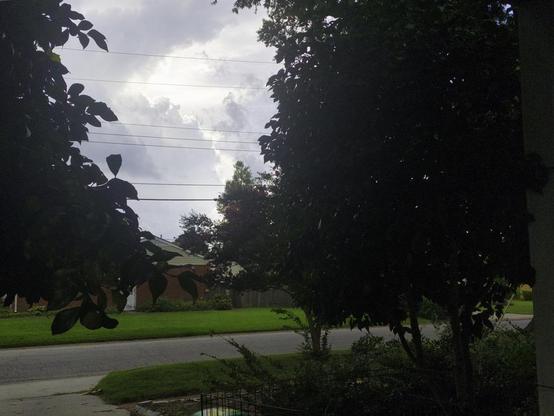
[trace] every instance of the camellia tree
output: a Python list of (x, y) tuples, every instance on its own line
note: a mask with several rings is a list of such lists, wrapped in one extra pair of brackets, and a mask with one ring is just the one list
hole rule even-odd
[(264, 158), (277, 166), (291, 238), (283, 271), (311, 270), (309, 277), (317, 288), (306, 300), (328, 323), (338, 323), (351, 316), (359, 327), (387, 323), (399, 336), (407, 352), (419, 366), (427, 367), (417, 316), (424, 296), (445, 309), (451, 326), (455, 384), (459, 405), (464, 412), (471, 413), (473, 396), (470, 342), (489, 326), (492, 315), (501, 315), (507, 295), (523, 282), (532, 283), (534, 275), (529, 263), (526, 230), (530, 217), (525, 206), (525, 189), (539, 190), (547, 177), (538, 157), (525, 156), (522, 145), (516, 14), (508, 2), (487, 0), (444, 0), (277, 1), (237, 0), (235, 8), (264, 6), (269, 13), (258, 35), (262, 41), (276, 49), (276, 59), (285, 66), (268, 81), (279, 111), (268, 123), (272, 133), (260, 139)]
[[(0, 1), (0, 95), (1, 99), (0, 122), (0, 210), (0, 244), (3, 250), (0, 266), (0, 296), (8, 306), (17, 294), (31, 304), (45, 298), (49, 310), (59, 310), (52, 324), (53, 334), (65, 332), (78, 321), (87, 328), (115, 328), (117, 321), (107, 316), (105, 310), (109, 297), (122, 310), (133, 286), (152, 279), (154, 288), (162, 289), (168, 260), (175, 255), (161, 250), (149, 241), (154, 236), (140, 230), (137, 216), (127, 204), (128, 199), (138, 199), (137, 192), (131, 184), (116, 177), (123, 162), (120, 155), (111, 155), (106, 160), (114, 177), (108, 180), (95, 163), (81, 154), (77, 144), (87, 140), (87, 124), (100, 127), (100, 119), (114, 122), (117, 118), (107, 105), (83, 94), (84, 86), (80, 84), (66, 85), (63, 76), (69, 72), (53, 49), (66, 43), (70, 36), (77, 37), (84, 48), (91, 39), (102, 49), (107, 50), (105, 37), (69, 5), (57, 0)], [(76, 300), (79, 306), (66, 307)]]

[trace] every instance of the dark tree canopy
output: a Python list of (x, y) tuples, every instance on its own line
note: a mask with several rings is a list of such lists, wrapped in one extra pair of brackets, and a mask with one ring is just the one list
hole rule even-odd
[[(478, 0), (372, 0), (350, 1), (280, 0), (274, 1), (238, 0), (235, 7), (266, 6), (269, 16), (259, 33), (260, 39), (277, 50), (275, 59), (285, 67), (268, 80), (279, 111), (267, 124), (273, 131), (260, 139), (265, 160), (273, 162), (280, 173), (280, 185), (290, 228), (290, 247), (283, 271), (294, 275), (300, 270), (312, 270), (311, 277), (319, 283), (312, 302), (319, 315), (334, 324), (352, 315), (360, 326), (385, 322), (401, 334), (407, 330), (402, 321), (415, 314), (424, 295), (447, 310), (457, 344), (457, 359), (468, 359), (468, 344), (473, 336), (479, 336), (493, 314), (501, 314), (506, 295), (520, 284), (534, 280), (529, 262), (526, 232), (529, 217), (525, 203), (526, 187), (541, 188), (535, 178), (530, 177), (522, 142), (516, 13), (506, 2)], [(417, 319), (410, 329), (417, 339)]]
[(194, 254), (199, 254), (205, 256), (208, 254), (214, 242), (215, 222), (206, 215), (192, 211), (187, 215), (182, 215), (179, 222), (183, 233), (177, 237), (176, 242), (182, 248), (189, 251)]
[[(218, 210), (223, 217), (216, 227), (215, 243), (212, 254), (219, 278), (224, 283), (239, 291), (249, 289), (266, 289), (268, 284), (267, 273), (272, 267), (273, 258), (269, 249), (273, 241), (270, 223), (268, 199), (268, 189), (265, 182), (268, 178), (264, 175), (254, 177), (248, 167), (243, 162), (239, 161), (235, 165), (235, 170), (232, 179), (226, 183), (225, 189), (218, 199)], [(240, 273), (231, 267), (237, 264), (242, 268)]]
[[(0, 245), (3, 250), (0, 266), (0, 295), (8, 306), (17, 294), (31, 304), (43, 299), (48, 300), (48, 309), (62, 309), (76, 299), (81, 304), (58, 313), (52, 327), (54, 333), (65, 332), (79, 320), (89, 329), (116, 327), (117, 321), (108, 317), (104, 312), (109, 294), (121, 310), (132, 287), (162, 273), (170, 254), (154, 249), (149, 257), (141, 239), (153, 237), (139, 229), (137, 216), (127, 204), (127, 199), (138, 199), (137, 192), (131, 184), (117, 177), (108, 180), (95, 163), (81, 154), (78, 144), (87, 140), (88, 125), (101, 126), (101, 120), (114, 121), (118, 119), (107, 105), (83, 94), (84, 86), (80, 84), (66, 85), (63, 76), (69, 72), (52, 49), (65, 44), (70, 36), (77, 37), (85, 48), (91, 39), (101, 48), (107, 50), (105, 39), (83, 16), (58, 0), (1, 1), (0, 6), (0, 168), (2, 172), (0, 176)], [(122, 165), (121, 155), (111, 155), (106, 160), (115, 177)]]

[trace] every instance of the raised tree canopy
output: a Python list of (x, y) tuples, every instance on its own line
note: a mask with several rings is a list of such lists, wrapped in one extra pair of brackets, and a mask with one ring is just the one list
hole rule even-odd
[(114, 121), (118, 119), (107, 105), (84, 94), (84, 85), (74, 84), (68, 88), (62, 76), (69, 72), (52, 49), (65, 44), (70, 36), (77, 37), (84, 48), (92, 40), (101, 48), (107, 50), (105, 37), (69, 5), (57, 0), (0, 1), (0, 94), (1, 98), (0, 119), (0, 245), (3, 251), (0, 266), (0, 296), (8, 306), (17, 294), (32, 304), (42, 298), (48, 301), (48, 309), (62, 309), (76, 299), (81, 305), (58, 312), (51, 330), (56, 333), (68, 331), (78, 320), (89, 329), (116, 327), (117, 321), (104, 314), (109, 295), (122, 310), (132, 286), (161, 275), (171, 254), (156, 249), (148, 256), (143, 238), (152, 238), (151, 234), (140, 231), (137, 216), (127, 204), (127, 199), (138, 199), (137, 192), (131, 184), (116, 177), (122, 164), (121, 155), (111, 155), (106, 159), (114, 178), (109, 180), (91, 160), (81, 154), (78, 144), (87, 140), (88, 124), (99, 127), (101, 120)]

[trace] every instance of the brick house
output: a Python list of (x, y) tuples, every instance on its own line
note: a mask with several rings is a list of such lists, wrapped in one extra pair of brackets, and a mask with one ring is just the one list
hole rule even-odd
[[(184, 250), (178, 246), (166, 240), (156, 237), (152, 242), (164, 250), (177, 253), (179, 256), (173, 258), (167, 263), (172, 267), (166, 275), (168, 282), (166, 290), (162, 296), (165, 298), (175, 300), (179, 299), (192, 300), (191, 296), (181, 288), (176, 276), (184, 271), (189, 270), (193, 272), (200, 277), (205, 275), (208, 270), (208, 261), (203, 256), (191, 254), (188, 250)], [(138, 305), (151, 304), (152, 298), (147, 281), (133, 290), (127, 301), (126, 310), (134, 310)], [(203, 298), (206, 293), (206, 286), (202, 283), (197, 282), (199, 298)]]
[[(164, 250), (177, 253), (179, 256), (173, 258), (167, 263), (172, 267), (166, 275), (168, 282), (166, 290), (162, 296), (165, 298), (175, 300), (179, 299), (192, 300), (191, 296), (181, 288), (176, 276), (186, 270), (190, 270), (200, 277), (206, 274), (208, 270), (208, 260), (201, 256), (193, 254), (166, 240), (157, 237), (150, 241)], [(151, 304), (152, 298), (148, 283), (147, 282), (136, 287), (127, 299), (126, 311), (134, 311), (138, 305)], [(11, 311), (22, 312), (30, 308), (25, 299), (17, 298), (10, 307)], [(199, 298), (203, 298), (207, 291), (204, 284), (197, 282)], [(46, 306), (47, 302), (42, 299), (33, 306)], [(109, 292), (108, 295), (108, 307), (113, 306)], [(67, 306), (77, 306), (79, 302), (75, 302)]]

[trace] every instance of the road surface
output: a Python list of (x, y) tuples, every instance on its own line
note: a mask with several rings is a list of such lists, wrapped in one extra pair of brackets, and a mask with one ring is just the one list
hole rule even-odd
[[(122, 370), (152, 365), (194, 361), (209, 359), (211, 355), (223, 358), (237, 357), (238, 353), (225, 340), (225, 336), (201, 336), (195, 337), (114, 342), (6, 349), (0, 350), (0, 385), (35, 380), (48, 380), (64, 378), (102, 375), (115, 370)], [(228, 335), (255, 352), (262, 354), (274, 354), (289, 353), (297, 351), (302, 340), (301, 336), (293, 332), (284, 331)], [(358, 330), (336, 329), (331, 332), (329, 340), (333, 349), (346, 349), (364, 333)], [(393, 334), (385, 327), (371, 328), (372, 334), (390, 339)], [(426, 325), (422, 327), (424, 336), (432, 337), (436, 330), (432, 325)], [(528, 320), (512, 321), (520, 325), (526, 325)]]

